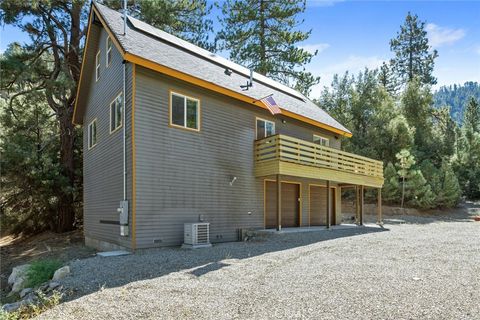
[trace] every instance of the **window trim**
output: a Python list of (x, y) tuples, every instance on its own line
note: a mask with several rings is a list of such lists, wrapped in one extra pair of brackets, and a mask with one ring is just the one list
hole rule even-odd
[(101, 65), (100, 58), (101, 50), (98, 50), (98, 51), (95, 57), (95, 75), (96, 83), (99, 80), (100, 76), (100, 71)]
[(315, 144), (315, 137), (319, 137), (319, 138), (327, 141), (327, 145), (317, 144), (323, 147), (330, 147), (330, 138), (328, 138), (322, 135), (314, 133), (313, 136), (312, 140)]
[[(268, 137), (269, 136), (265, 136), (262, 138), (258, 138), (258, 134), (257, 121), (260, 120), (264, 121), (265, 123), (268, 122), (272, 123), (273, 125), (274, 134), (272, 136), (277, 134), (276, 131), (276, 126), (275, 121), (269, 120), (263, 118), (257, 117), (255, 117), (255, 140), (260, 140)], [(266, 129), (266, 126), (265, 127)], [(264, 133), (265, 135), (265, 132)]]
[[(87, 129), (87, 142), (88, 150), (90, 150), (95, 147), (98, 143), (98, 139), (97, 134), (98, 130), (97, 123), (97, 118), (95, 118), (88, 124)], [(95, 144), (91, 145), (90, 144), (91, 141), (90, 134), (91, 127), (93, 123), (95, 123), (95, 127), (96, 139)]]
[[(186, 130), (196, 132), (200, 132), (201, 126), (201, 100), (199, 99), (174, 90), (169, 90), (169, 126), (172, 127)], [(183, 126), (176, 124), (173, 123), (172, 118), (173, 115), (172, 110), (173, 95), (176, 95), (185, 98), (184, 107), (184, 123), (185, 125)], [(187, 126), (186, 119), (187, 115), (186, 108), (186, 103), (187, 99), (193, 100), (197, 102), (197, 128), (191, 128)]]
[[(117, 99), (120, 95), (124, 100), (123, 93), (124, 92), (121, 92), (110, 102), (109, 107), (109, 130), (110, 134), (112, 134), (119, 130), (121, 128), (122, 128), (124, 120), (124, 111), (126, 110), (122, 110), (122, 114), (121, 118), (120, 125), (113, 130), (112, 129), (112, 105)], [(121, 104), (122, 109), (123, 107), (123, 101), (122, 99)]]
[[(109, 59), (109, 54), (112, 50), (112, 41), (110, 37), (111, 36), (107, 36), (106, 41), (106, 68), (108, 68), (111, 63), (111, 59)], [(108, 45), (110, 39), (110, 48)]]

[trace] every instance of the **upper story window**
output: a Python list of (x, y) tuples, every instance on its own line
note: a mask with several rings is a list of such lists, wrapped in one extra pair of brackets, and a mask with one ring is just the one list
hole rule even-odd
[(112, 59), (112, 41), (109, 35), (106, 40), (106, 67), (108, 67), (109, 66)]
[(170, 125), (187, 129), (198, 131), (200, 130), (200, 100), (180, 94), (171, 91), (170, 96)]
[(90, 149), (94, 147), (97, 143), (97, 119), (94, 119), (88, 126), (88, 135), (87, 133), (88, 141), (88, 149)]
[(122, 101), (123, 96), (121, 92), (110, 104), (110, 133), (112, 133), (118, 129), (122, 126), (123, 104), (123, 99)]
[(322, 146), (329, 146), (329, 139), (321, 136), (319, 135), (315, 135), (314, 133), (313, 138), (313, 142)]
[(96, 55), (95, 62), (95, 77), (96, 81), (98, 81), (100, 77), (100, 57), (101, 51), (99, 50)]
[(275, 135), (275, 124), (274, 122), (258, 118), (256, 120), (256, 140), (260, 139), (273, 135)]

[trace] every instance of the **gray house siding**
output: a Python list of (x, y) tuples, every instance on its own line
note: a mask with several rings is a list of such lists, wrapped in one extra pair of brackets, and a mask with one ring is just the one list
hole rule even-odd
[[(125, 247), (131, 247), (131, 237), (120, 237), (119, 226), (111, 223), (119, 221), (117, 210), (119, 203), (123, 198), (123, 149), (122, 128), (110, 134), (110, 114), (109, 105), (116, 96), (123, 91), (122, 75), (123, 71), (122, 56), (113, 44), (111, 64), (106, 68), (106, 53), (105, 49), (107, 34), (104, 29), (96, 25), (91, 25), (91, 38), (89, 44), (89, 51), (95, 55), (100, 47), (101, 52), (100, 57), (101, 71), (99, 80), (95, 81), (95, 71), (83, 70), (90, 73), (89, 75), (87, 107), (84, 117), (83, 135), (84, 157), (84, 230), (87, 244), (89, 240), (101, 241)], [(131, 65), (127, 65), (127, 86), (126, 103), (127, 161), (127, 174), (128, 180), (127, 191), (128, 199), (131, 199), (131, 152), (130, 135), (131, 129), (130, 125), (131, 105), (130, 93), (131, 81)], [(89, 150), (87, 139), (88, 126), (93, 119), (97, 119), (97, 144)]]
[[(281, 116), (274, 118), (267, 111), (179, 81), (137, 66), (136, 79), (135, 120), (136, 172), (136, 236), (138, 248), (167, 245), (177, 245), (183, 242), (183, 223), (198, 221), (200, 216), (211, 224), (211, 242), (236, 240), (236, 229), (241, 228), (264, 228), (263, 195), (263, 179), (254, 177), (253, 143), (255, 139), (255, 117), (276, 121), (276, 132), (311, 141), (315, 132), (330, 138), (332, 146), (340, 148), (340, 141), (331, 134), (315, 127), (289, 118), (283, 124)], [(201, 100), (201, 124), (200, 133), (169, 127), (169, 90), (177, 91)], [(302, 188), (302, 195), (304, 202), (308, 200), (308, 183), (303, 183)], [(306, 218), (308, 206), (302, 205), (302, 222)], [(235, 183), (231, 187), (230, 180), (237, 176)]]

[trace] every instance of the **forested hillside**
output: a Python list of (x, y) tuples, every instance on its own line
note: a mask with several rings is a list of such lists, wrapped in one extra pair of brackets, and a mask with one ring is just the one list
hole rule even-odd
[(480, 87), (479, 83), (475, 82), (467, 82), (462, 85), (458, 84), (447, 86), (443, 86), (438, 89), (434, 94), (434, 103), (435, 107), (440, 108), (446, 106), (450, 106), (450, 113), (452, 117), (456, 122), (460, 124), (463, 120), (464, 110), (465, 110), (470, 98), (474, 97), (477, 101), (480, 100)]

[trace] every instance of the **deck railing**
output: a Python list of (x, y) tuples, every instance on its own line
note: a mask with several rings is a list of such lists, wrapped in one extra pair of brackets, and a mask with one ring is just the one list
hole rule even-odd
[(336, 149), (319, 145), (314, 143), (284, 135), (278, 134), (266, 138), (255, 141), (255, 158), (256, 162), (261, 162), (273, 160), (285, 161), (305, 165), (331, 169), (363, 175), (383, 178), (383, 162)]

